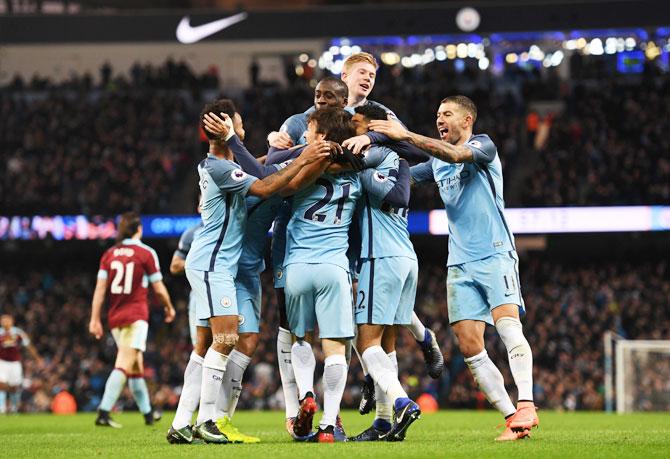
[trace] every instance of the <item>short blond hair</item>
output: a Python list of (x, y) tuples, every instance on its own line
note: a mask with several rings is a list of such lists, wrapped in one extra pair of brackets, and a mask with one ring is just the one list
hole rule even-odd
[(376, 60), (372, 54), (365, 52), (359, 52), (349, 56), (344, 62), (343, 67), (343, 71), (348, 73), (355, 64), (360, 63), (368, 63), (373, 65), (377, 70), (379, 66)]

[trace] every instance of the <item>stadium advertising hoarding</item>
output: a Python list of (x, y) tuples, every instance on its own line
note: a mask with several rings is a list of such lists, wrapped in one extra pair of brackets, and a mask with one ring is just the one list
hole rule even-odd
[[(511, 230), (516, 234), (588, 233), (666, 231), (670, 230), (670, 206), (616, 206), (614, 207), (580, 207), (514, 208), (506, 209), (505, 213)], [(116, 217), (87, 216), (0, 216), (0, 240), (38, 240), (43, 239), (66, 240), (86, 240), (109, 239), (116, 236)], [(199, 215), (144, 215), (142, 219), (145, 238), (175, 238), (188, 228), (200, 222)], [(448, 235), (448, 219), (443, 209), (428, 211), (417, 211), (409, 213), (409, 229), (411, 234), (420, 235)]]
[[(479, 4), (474, 9), (448, 3), (436, 4), (388, 5), (333, 6), (283, 10), (225, 11), (199, 13), (195, 11), (155, 11), (109, 14), (43, 15), (0, 15), (0, 41), (4, 44), (55, 43), (152, 42), (178, 42), (190, 44), (203, 40), (246, 40), (388, 35), (390, 30), (395, 35), (437, 34), (471, 32), (504, 32), (524, 30), (563, 30), (584, 28), (647, 27), (664, 25), (670, 15), (670, 2), (656, 0), (624, 0), (615, 2), (583, 1), (576, 8), (574, 2), (566, 0), (532, 6), (527, 2), (498, 1)], [(331, 19), (337, 14), (337, 22)]]

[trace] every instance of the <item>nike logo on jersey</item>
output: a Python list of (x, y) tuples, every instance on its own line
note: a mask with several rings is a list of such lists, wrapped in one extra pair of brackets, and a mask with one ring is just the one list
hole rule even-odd
[(189, 16), (183, 17), (179, 23), (176, 30), (176, 37), (179, 42), (185, 44), (191, 44), (202, 40), (246, 19), (248, 15), (245, 11), (228, 17), (197, 26), (191, 26)]

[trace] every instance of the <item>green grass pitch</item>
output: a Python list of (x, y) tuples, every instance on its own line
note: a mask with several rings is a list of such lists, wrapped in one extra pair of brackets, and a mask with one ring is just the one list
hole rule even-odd
[[(541, 427), (533, 431), (532, 439), (499, 445), (493, 439), (499, 431), (495, 428), (501, 418), (493, 411), (442, 411), (424, 415), (409, 430), (406, 440), (401, 443), (375, 443), (301, 444), (292, 442), (284, 430), (283, 412), (238, 412), (235, 417), (236, 424), (242, 432), (260, 436), (263, 443), (256, 445), (169, 445), (164, 438), (173, 414), (168, 412), (156, 426), (146, 428), (139, 413), (116, 414), (115, 419), (125, 425), (121, 430), (94, 427), (94, 414), (81, 414), (73, 416), (31, 415), (0, 416), (0, 458), (26, 457), (49, 459), (60, 457), (196, 457), (201, 458), (210, 457), (253, 458), (258, 459), (344, 457), (348, 459), (377, 457), (410, 458), (460, 457), (470, 459), (484, 457), (540, 458), (555, 457), (569, 458), (594, 457), (610, 458), (615, 457), (670, 457), (670, 413), (641, 413), (618, 416), (601, 413), (564, 413), (540, 411)], [(352, 411), (343, 413), (344, 424), (349, 434), (357, 433), (369, 425), (373, 416), (363, 417)]]

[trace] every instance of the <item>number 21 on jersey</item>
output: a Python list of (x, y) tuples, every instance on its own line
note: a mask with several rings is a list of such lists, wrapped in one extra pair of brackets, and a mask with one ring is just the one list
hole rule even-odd
[(110, 265), (110, 267), (114, 272), (114, 276), (111, 283), (110, 290), (111, 294), (130, 294), (132, 291), (133, 284), (134, 262), (124, 263), (118, 260), (113, 260)]
[[(316, 180), (315, 184), (325, 188), (325, 196), (307, 209), (304, 214), (304, 219), (322, 223), (328, 219), (326, 212), (318, 212), (333, 202), (335, 191), (335, 185), (327, 179), (320, 178)], [(351, 186), (350, 182), (340, 186), (342, 190), (341, 196), (337, 200), (337, 205), (335, 215), (333, 221), (328, 221), (328, 223), (340, 224), (345, 203), (350, 194)]]

